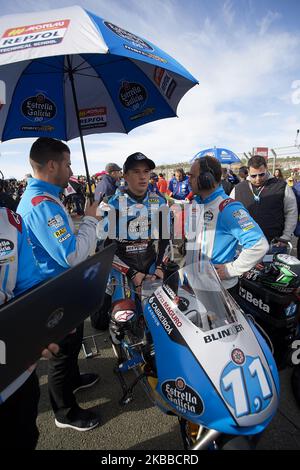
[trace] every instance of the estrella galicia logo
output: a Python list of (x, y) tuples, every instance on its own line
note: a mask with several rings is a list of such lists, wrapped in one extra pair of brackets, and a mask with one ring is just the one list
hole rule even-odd
[(61, 308), (57, 308), (56, 310), (52, 312), (48, 318), (46, 325), (49, 329), (51, 329), (57, 326), (62, 319), (64, 315), (64, 310), (61, 306)]
[(175, 380), (168, 380), (162, 383), (161, 388), (162, 392), (165, 397), (179, 412), (184, 413), (191, 413), (197, 415), (201, 415), (204, 409), (203, 401), (197, 393), (191, 387), (187, 385), (184, 379), (179, 377)]
[(52, 119), (56, 116), (57, 110), (55, 103), (53, 102), (42, 93), (38, 93), (36, 96), (32, 96), (25, 99), (22, 104), (22, 113), (26, 118), (35, 123), (46, 122)]
[(153, 51), (154, 50), (152, 46), (147, 43), (146, 41), (132, 33), (117, 26), (107, 21), (104, 21), (105, 26), (118, 36), (127, 41), (132, 43), (135, 47), (142, 49)]
[(3, 256), (8, 255), (13, 251), (14, 247), (14, 243), (11, 241), (7, 239), (0, 239), (0, 256)]
[(121, 103), (125, 108), (129, 110), (136, 111), (140, 109), (144, 106), (147, 99), (147, 93), (145, 88), (141, 84), (137, 83), (124, 81), (120, 89), (119, 94), (119, 99)]

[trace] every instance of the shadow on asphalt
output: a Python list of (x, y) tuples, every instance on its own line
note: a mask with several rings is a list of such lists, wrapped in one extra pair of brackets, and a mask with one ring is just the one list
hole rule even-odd
[(154, 438), (146, 440), (133, 446), (128, 448), (128, 450), (152, 450), (156, 449), (173, 450), (174, 448), (173, 443), (176, 442), (179, 444), (178, 449), (183, 449), (183, 444), (181, 440), (179, 425), (177, 420), (174, 416), (174, 430), (170, 430), (170, 432), (157, 436)]
[[(139, 411), (153, 406), (149, 399), (143, 394), (139, 385), (134, 388), (134, 400), (124, 407), (118, 403), (122, 395), (121, 387), (117, 378), (113, 371), (113, 369), (116, 363), (114, 358), (104, 358), (100, 356), (92, 359), (79, 359), (79, 368), (82, 373), (91, 372), (96, 373), (100, 376), (100, 380), (92, 387), (86, 390), (81, 391), (76, 394), (77, 402), (84, 405), (85, 402), (95, 402), (101, 400), (103, 402), (100, 406), (88, 407), (92, 411), (99, 412), (101, 409), (101, 416), (105, 418), (102, 424), (120, 414), (125, 409), (128, 411)], [(48, 396), (48, 387), (46, 379), (47, 375), (47, 361), (42, 361), (39, 370), (39, 375), (42, 379), (40, 382), (41, 397), (39, 405), (39, 413), (47, 412), (52, 410)], [(130, 383), (134, 380), (135, 376), (131, 371), (125, 378), (126, 382)]]

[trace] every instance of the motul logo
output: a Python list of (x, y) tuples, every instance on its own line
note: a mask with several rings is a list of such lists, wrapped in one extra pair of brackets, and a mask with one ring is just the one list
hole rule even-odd
[(239, 289), (239, 295), (250, 303), (259, 308), (267, 313), (270, 313), (270, 308), (267, 304), (263, 303), (262, 299), (258, 299), (253, 296), (251, 292), (249, 292), (245, 289), (241, 287)]
[(67, 28), (70, 22), (70, 20), (58, 20), (58, 21), (47, 23), (42, 23), (33, 25), (23, 26), (18, 27), (9, 29), (5, 31), (4, 35), (1, 37), (7, 37), (18, 36), (24, 34), (30, 33), (31, 32), (35, 32), (43, 30), (47, 30), (63, 28)]
[(7, 34), (7, 36), (16, 36), (22, 34), (24, 31), (25, 33), (25, 28), (21, 28), (17, 29), (14, 29), (10, 30)]

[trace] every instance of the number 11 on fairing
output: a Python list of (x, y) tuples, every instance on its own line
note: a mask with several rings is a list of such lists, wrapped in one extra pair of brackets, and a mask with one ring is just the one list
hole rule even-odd
[(261, 398), (265, 400), (271, 397), (272, 393), (263, 367), (259, 358), (255, 358), (250, 364), (246, 364), (242, 367), (238, 366), (233, 369), (222, 378), (222, 382), (226, 391), (232, 390), (235, 412), (236, 417), (240, 417), (251, 413), (251, 409), (249, 403), (250, 396), (249, 395), (249, 391), (251, 391), (255, 385), (253, 381), (256, 376), (259, 384), (260, 390), (255, 387), (253, 401), (257, 412), (261, 410), (260, 402)]

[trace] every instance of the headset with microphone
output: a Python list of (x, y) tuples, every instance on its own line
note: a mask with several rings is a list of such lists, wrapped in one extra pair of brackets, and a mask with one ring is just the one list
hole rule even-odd
[(212, 189), (215, 187), (216, 181), (215, 175), (213, 170), (208, 164), (206, 157), (201, 157), (200, 159), (199, 157), (200, 174), (197, 179), (197, 182), (199, 190), (207, 190)]

